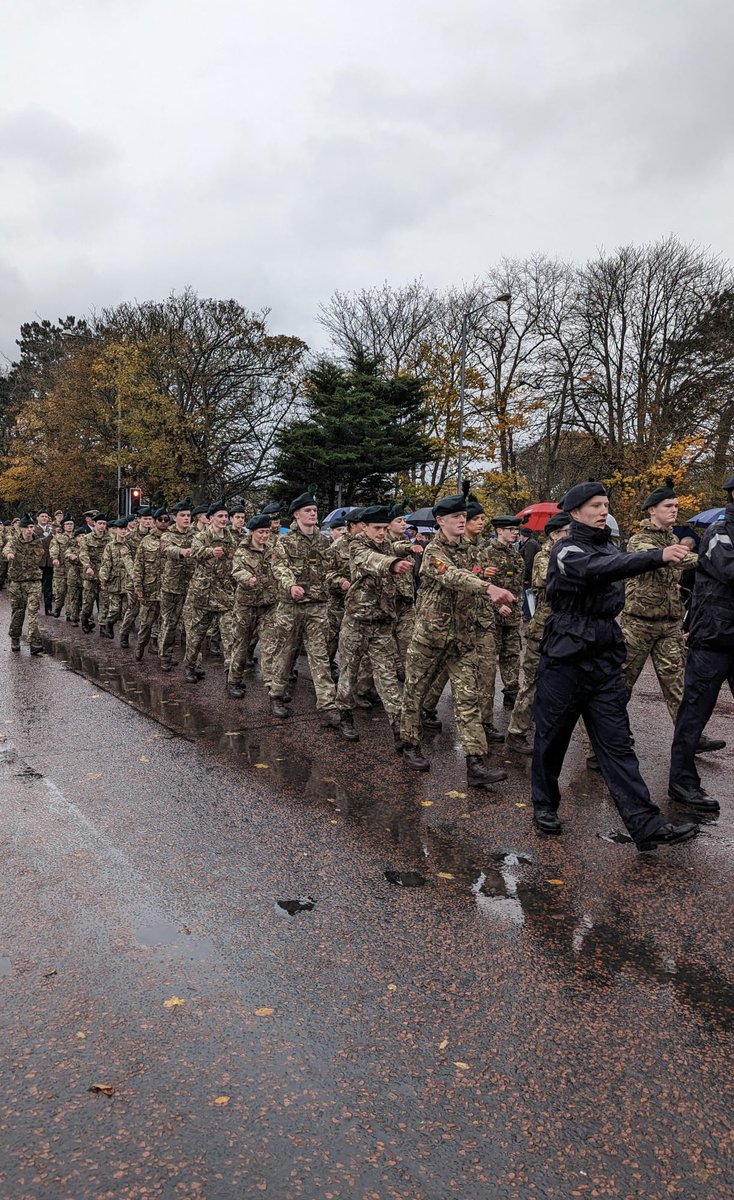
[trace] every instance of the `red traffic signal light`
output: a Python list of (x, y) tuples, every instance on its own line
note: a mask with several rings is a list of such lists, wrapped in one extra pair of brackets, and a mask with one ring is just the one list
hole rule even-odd
[(141, 505), (142, 491), (141, 487), (132, 487), (130, 490), (130, 514), (133, 515), (137, 513)]
[(139, 500), (141, 496), (141, 490), (138, 488), (133, 488), (131, 491), (131, 495), (133, 499)]

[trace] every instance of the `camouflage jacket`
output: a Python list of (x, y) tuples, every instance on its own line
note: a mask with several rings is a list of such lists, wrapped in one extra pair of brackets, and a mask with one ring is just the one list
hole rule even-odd
[(381, 546), (370, 540), (364, 532), (350, 539), (350, 564), (351, 586), (345, 594), (345, 614), (358, 622), (386, 623), (395, 621), (397, 615), (396, 606), (398, 577), (394, 574), (392, 568), (401, 558), (413, 557), (408, 543), (398, 543), (403, 548), (399, 551), (385, 541)]
[(64, 566), (66, 575), (67, 583), (72, 584), (81, 583), (82, 573), (82, 565), (79, 552), (80, 548), (79, 543), (81, 538), (73, 537), (72, 542), (66, 549), (64, 557)]
[(518, 551), (512, 546), (504, 546), (496, 537), (486, 541), (482, 548), (482, 558), (486, 565), (497, 567), (497, 574), (492, 577), (491, 582), (496, 586), (508, 589), (517, 598), (511, 606), (511, 614), (507, 616), (500, 614), (499, 609), (495, 607), (495, 620), (498, 625), (519, 626), (522, 612), (521, 599), (525, 568), (524, 561)]
[[(279, 590), (279, 600), (293, 603), (324, 603), (328, 598), (327, 573), (332, 569), (332, 549), (330, 543), (317, 531), (312, 535), (305, 535), (296, 526), (286, 534), (280, 537), (275, 545), (273, 557), (273, 571)], [(293, 601), (289, 590), (294, 586), (301, 586), (306, 594), (301, 601)]]
[(192, 547), (194, 532), (190, 529), (182, 534), (173, 528), (162, 535), (160, 544), (161, 558), (161, 577), (160, 590), (171, 594), (186, 595), (193, 574), (194, 566), (193, 555), (181, 556), (181, 550)]
[(344, 580), (351, 584), (350, 546), (353, 539), (349, 533), (345, 532), (342, 536), (329, 544), (329, 562), (326, 574), (326, 580), (330, 599), (342, 607), (347, 593), (342, 584)]
[(105, 548), (99, 572), (100, 584), (105, 585), (107, 591), (117, 594), (129, 591), (133, 574), (133, 561), (130, 550), (125, 541), (119, 542), (111, 539)]
[(542, 640), (544, 624), (551, 610), (546, 593), (546, 582), (553, 543), (549, 537), (534, 557), (532, 573), (532, 587), (535, 598), (535, 611), (527, 627), (527, 637), (537, 641)]
[(161, 535), (155, 529), (144, 536), (135, 554), (133, 573), (133, 583), (135, 592), (141, 594), (148, 601), (158, 600), (160, 590), (161, 568)]
[(439, 648), (451, 643), (466, 647), (474, 644), (477, 630), (477, 596), (486, 595), (487, 581), (480, 578), (475, 569), (480, 569), (477, 546), (462, 538), (458, 543), (450, 543), (440, 530), (425, 549), (421, 562), (419, 598), (414, 635), (418, 641)]
[[(197, 609), (219, 612), (228, 612), (232, 608), (234, 596), (234, 585), (232, 577), (232, 564), (235, 550), (233, 542), (227, 530), (220, 531), (211, 526), (193, 536), (192, 544), (193, 572), (188, 591), (188, 599)], [(212, 551), (219, 545), (224, 549), (224, 555), (218, 558)]]
[[(670, 622), (683, 621), (684, 608), (680, 593), (679, 582), (682, 571), (696, 567), (699, 556), (690, 552), (681, 564), (669, 564), (658, 570), (649, 572), (627, 580), (625, 587), (625, 602), (623, 616), (652, 621)], [(659, 529), (646, 519), (641, 522), (638, 531), (630, 538), (627, 549), (631, 552), (655, 549), (661, 550), (670, 545), (677, 544), (679, 540), (672, 531)]]
[(234, 547), (235, 553), (245, 540), (249, 541), (249, 538), (245, 529), (241, 530), (236, 530), (231, 527), (229, 527), (227, 531), (232, 541)]
[(98, 579), (103, 555), (106, 546), (110, 540), (110, 535), (105, 531), (101, 536), (95, 533), (90, 532), (79, 539), (79, 556), (84, 574), (90, 567), (94, 572), (94, 579)]
[[(489, 543), (477, 536), (466, 535), (466, 541), (475, 547), (476, 555), (476, 560), (472, 568), (474, 575), (485, 577), (485, 582), (496, 584), (499, 576), (491, 575), (483, 576), (484, 568), (496, 565), (490, 560)], [(476, 614), (476, 622), (479, 629), (486, 630), (494, 629), (499, 618), (496, 606), (486, 594), (480, 594), (475, 598)]]
[[(396, 596), (402, 604), (415, 604), (416, 586), (416, 569), (414, 563), (414, 570), (395, 577)], [(402, 538), (388, 533), (386, 535), (386, 545), (392, 548), (392, 553), (400, 557), (407, 557), (405, 547), (414, 558), (416, 563), (420, 562), (420, 555), (415, 554), (411, 548), (412, 544), (407, 537)]]
[[(248, 537), (242, 541), (235, 553), (232, 568), (232, 575), (237, 585), (236, 596), (236, 604), (241, 607), (271, 606), (276, 603), (278, 590), (272, 569), (272, 548), (267, 544), (263, 550), (257, 550)], [(257, 583), (251, 587), (247, 582), (252, 576), (256, 577)]]
[[(40, 544), (38, 539), (34, 537), (29, 541), (25, 541), (20, 535), (8, 540), (3, 550), (3, 554), (8, 562), (7, 578), (9, 583), (36, 581), (42, 578), (42, 567), (46, 549)], [(13, 560), (9, 559), (9, 554), (14, 554)]]
[(65, 566), (65, 555), (73, 541), (73, 534), (64, 532), (60, 530), (51, 537), (49, 552), (50, 561), (58, 560), (61, 568)]

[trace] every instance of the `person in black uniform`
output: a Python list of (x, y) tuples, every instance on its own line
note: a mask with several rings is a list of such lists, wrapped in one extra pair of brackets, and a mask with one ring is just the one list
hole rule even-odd
[(603, 484), (592, 481), (572, 487), (563, 499), (562, 508), (572, 516), (568, 536), (552, 549), (546, 587), (551, 610), (544, 627), (534, 709), (536, 727), (532, 771), (532, 794), (535, 827), (543, 834), (560, 834), (558, 779), (570, 740), (579, 717), (583, 717), (603, 777), (629, 833), (641, 851), (688, 840), (698, 833), (697, 823), (668, 824), (651, 799), (634, 752), (627, 710), (627, 696), (620, 669), (626, 655), (624, 640), (616, 619), (624, 606), (624, 579), (682, 560), (688, 552), (678, 544), (636, 553), (623, 553), (613, 545), (606, 523), (609, 503)]
[(713, 712), (722, 685), (726, 680), (734, 696), (734, 474), (722, 485), (729, 498), (722, 519), (712, 523), (702, 537), (691, 607), (683, 699), (678, 711), (672, 749), (668, 796), (677, 803), (700, 812), (714, 814), (719, 811), (719, 803), (708, 795), (702, 786), (695, 762), (695, 754), (699, 739)]

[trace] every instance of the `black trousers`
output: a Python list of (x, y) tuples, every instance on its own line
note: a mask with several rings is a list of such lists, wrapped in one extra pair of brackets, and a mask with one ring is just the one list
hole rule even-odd
[(44, 603), (46, 614), (49, 614), (53, 608), (53, 568), (45, 565), (42, 569), (42, 588)]
[(572, 734), (579, 718), (583, 717), (601, 773), (627, 830), (636, 842), (644, 839), (665, 823), (642, 778), (634, 751), (627, 710), (627, 697), (618, 663), (603, 658), (571, 662), (548, 658), (543, 654), (539, 664), (534, 710), (536, 728), (532, 768), (532, 799), (535, 807), (557, 810), (560, 803), (559, 777)]
[(734, 651), (720, 651), (691, 647), (688, 651), (685, 673), (683, 697), (678, 711), (671, 754), (670, 784), (685, 787), (700, 787), (700, 778), (695, 762), (695, 751), (701, 736), (714, 710), (722, 684), (727, 681), (734, 696)]

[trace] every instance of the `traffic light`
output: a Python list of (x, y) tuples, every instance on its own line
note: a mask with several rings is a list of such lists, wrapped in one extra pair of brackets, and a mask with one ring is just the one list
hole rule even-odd
[(140, 487), (132, 487), (130, 490), (130, 506), (129, 510), (131, 516), (137, 513), (141, 505), (142, 491)]

